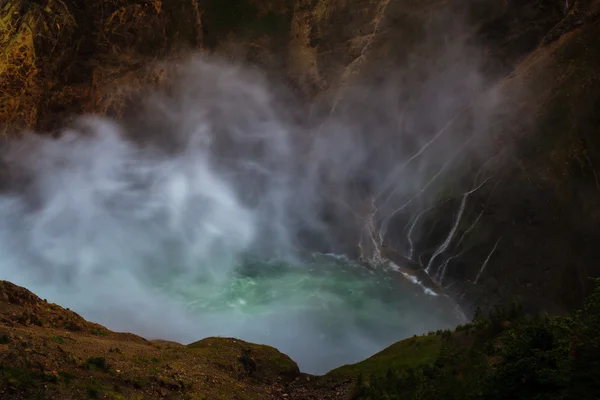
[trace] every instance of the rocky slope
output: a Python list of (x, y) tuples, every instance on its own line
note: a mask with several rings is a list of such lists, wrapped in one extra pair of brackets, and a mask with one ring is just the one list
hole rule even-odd
[[(557, 313), (579, 306), (589, 287), (587, 277), (600, 274), (597, 264), (599, 177), (600, 148), (596, 137), (600, 92), (599, 2), (595, 0), (458, 1), (368, 0), (273, 0), (269, 1), (237, 0), (225, 3), (216, 0), (152, 1), (104, 0), (83, 5), (72, 0), (5, 0), (0, 8), (0, 121), (11, 136), (22, 126), (50, 132), (75, 113), (97, 112), (120, 117), (128, 110), (137, 88), (162, 81), (166, 72), (155, 61), (179, 56), (194, 48), (258, 64), (313, 104), (325, 105), (325, 110), (355, 110), (353, 91), (358, 81), (380, 94), (388, 87), (401, 88), (397, 97), (383, 95), (371, 105), (393, 115), (405, 115), (406, 134), (415, 131), (425, 140), (445, 133), (428, 151), (433, 153), (426, 163), (430, 171), (414, 187), (421, 197), (402, 212), (394, 213), (407, 199), (393, 196), (391, 203), (378, 199), (375, 225), (389, 224), (381, 243), (427, 270), (469, 308), (476, 304), (488, 306), (512, 299)], [(340, 212), (336, 219), (352, 222), (343, 226), (348, 242), (356, 243), (366, 222)], [(435, 156), (472, 138), (452, 164)], [(423, 187), (441, 169), (445, 171), (434, 184)], [(423, 143), (406, 148), (417, 154)]]
[(596, 280), (595, 293), (589, 296), (583, 309), (566, 317), (549, 317), (527, 318), (519, 307), (496, 308), (487, 318), (478, 312), (473, 322), (451, 330), (431, 332), (427, 335), (403, 340), (359, 363), (340, 367), (323, 376), (301, 374), (293, 361), (273, 348), (225, 338), (208, 338), (186, 346), (174, 342), (148, 341), (135, 335), (112, 332), (99, 325), (86, 321), (73, 312), (46, 302), (25, 289), (0, 280), (0, 399), (96, 399), (273, 399), (320, 400), (435, 399), (521, 399), (542, 398), (565, 399), (595, 399), (599, 388), (600, 280)]
[(237, 339), (219, 338), (208, 338), (186, 346), (174, 342), (150, 341), (131, 334), (112, 332), (99, 325), (88, 322), (75, 313), (41, 299), (25, 289), (4, 281), (0, 281), (0, 399), (46, 398), (51, 399), (202, 399), (344, 399), (349, 389), (345, 378), (332, 383), (324, 379), (301, 374), (292, 360), (272, 347), (252, 344)]

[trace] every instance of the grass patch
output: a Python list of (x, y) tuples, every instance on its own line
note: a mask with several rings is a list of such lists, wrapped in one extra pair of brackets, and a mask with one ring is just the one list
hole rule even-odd
[(357, 364), (347, 365), (337, 368), (329, 372), (326, 376), (336, 378), (355, 377), (361, 374), (384, 376), (389, 368), (416, 367), (434, 363), (440, 351), (442, 344), (442, 340), (440, 336), (436, 335), (429, 335), (406, 339), (394, 344), (371, 357)]
[(109, 335), (108, 331), (101, 329), (95, 329), (90, 332), (94, 335), (108, 336)]
[(137, 363), (146, 365), (150, 363), (150, 360), (147, 358), (142, 356), (136, 355), (134, 355), (133, 358), (133, 360)]
[(241, 340), (225, 338), (208, 338), (188, 345), (187, 348), (191, 351), (198, 355), (202, 356), (217, 366), (229, 371), (233, 367), (239, 375), (247, 375), (250, 370), (255, 378), (268, 380), (275, 379), (282, 376), (296, 376), (299, 372), (298, 366), (289, 357), (270, 346), (252, 344)]
[(20, 391), (28, 393), (37, 389), (43, 389), (45, 384), (55, 384), (59, 381), (56, 376), (40, 372), (36, 372), (21, 368), (0, 364), (0, 387), (4, 387), (9, 389), (12, 391)]
[(54, 336), (53, 338), (52, 336), (52, 341), (53, 341), (59, 344), (64, 344), (64, 338), (60, 336)]
[(109, 372), (110, 368), (104, 357), (91, 357), (86, 360), (83, 367), (89, 370), (100, 370), (105, 372)]
[(61, 379), (67, 384), (71, 384), (75, 377), (75, 376), (73, 373), (66, 371), (59, 371), (58, 374)]
[(138, 389), (139, 390), (144, 388), (148, 386), (150, 380), (146, 377), (135, 377), (128, 379), (126, 382), (131, 385), (134, 389)]
[(91, 386), (87, 388), (87, 394), (88, 398), (93, 399), (98, 399), (100, 396), (100, 390), (97, 388), (93, 386)]

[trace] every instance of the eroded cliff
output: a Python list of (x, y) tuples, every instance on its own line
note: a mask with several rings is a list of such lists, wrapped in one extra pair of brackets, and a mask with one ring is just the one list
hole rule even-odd
[[(416, 130), (429, 140), (442, 132), (453, 144), (475, 137), (453, 163), (431, 163), (432, 171), (416, 190), (420, 197), (405, 210), (396, 212), (407, 199), (385, 195), (391, 202), (374, 203), (378, 212), (373, 223), (380, 243), (423, 267), (468, 307), (475, 304), (490, 305), (517, 298), (534, 307), (559, 312), (578, 306), (589, 288), (587, 277), (598, 275), (596, 248), (599, 204), (597, 166), (600, 150), (596, 136), (600, 103), (598, 2), (592, 0), (566, 1), (543, 0), (491, 2), (384, 0), (273, 0), (268, 2), (192, 0), (182, 2), (106, 0), (83, 5), (74, 1), (41, 1), (7, 0), (0, 7), (0, 54), (0, 121), (9, 136), (24, 128), (51, 132), (73, 115), (91, 111), (121, 117), (132, 106), (136, 90), (162, 81), (166, 73), (158, 61), (179, 57), (192, 48), (256, 63), (311, 103), (326, 104), (325, 110), (352, 109), (352, 101), (345, 103), (345, 94), (359, 83), (378, 91), (392, 83), (403, 90), (392, 108), (384, 95), (374, 108), (384, 103), (391, 113), (406, 114)], [(343, 211), (335, 216), (350, 233), (344, 238), (355, 246), (366, 221)], [(406, 146), (407, 155), (419, 154), (423, 142)], [(430, 178), (444, 168), (443, 178), (429, 186)], [(451, 106), (444, 106), (443, 96), (452, 97)], [(412, 99), (410, 93), (420, 93), (420, 99)], [(360, 198), (374, 194), (365, 189)], [(380, 227), (387, 223), (383, 237)]]

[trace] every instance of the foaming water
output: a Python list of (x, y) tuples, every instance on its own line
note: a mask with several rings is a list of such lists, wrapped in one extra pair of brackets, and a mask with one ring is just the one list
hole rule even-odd
[(367, 175), (365, 142), (358, 139), (351, 125), (330, 124), (317, 134), (290, 121), (261, 76), (214, 60), (194, 59), (180, 68), (169, 93), (151, 97), (138, 116), (120, 123), (99, 117), (83, 117), (56, 139), (26, 133), (23, 139), (7, 143), (1, 157), (6, 171), (0, 203), (0, 275), (113, 330), (130, 331), (148, 337), (191, 342), (209, 335), (233, 336), (277, 347), (297, 360), (304, 371), (321, 372), (344, 363), (357, 361), (403, 337), (455, 324), (454, 316), (443, 305), (443, 300), (428, 296), (417, 286), (385, 274), (367, 271), (342, 257), (325, 256), (304, 260), (296, 251), (301, 236), (328, 249), (337, 231), (344, 231), (322, 215), (332, 194), (350, 204), (353, 199), (348, 188), (361, 173), (376, 188), (378, 175)]
[(249, 341), (273, 345), (297, 361), (302, 370), (313, 373), (324, 373), (338, 366), (361, 361), (402, 338), (432, 330), (454, 327), (461, 321), (452, 311), (447, 299), (428, 296), (412, 283), (381, 270), (373, 271), (339, 257), (317, 254), (300, 265), (273, 260), (269, 261), (249, 260), (239, 265), (230, 280), (220, 285), (201, 279), (191, 281), (174, 278), (160, 284), (162, 292), (185, 303), (187, 310), (199, 320), (199, 332), (204, 336), (235, 336)]

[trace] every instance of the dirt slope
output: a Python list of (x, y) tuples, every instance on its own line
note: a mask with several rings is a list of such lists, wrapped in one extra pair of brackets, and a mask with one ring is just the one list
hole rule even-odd
[(225, 338), (208, 338), (186, 346), (177, 343), (161, 341), (149, 341), (131, 334), (112, 332), (102, 326), (86, 321), (74, 312), (46, 302), (25, 289), (6, 281), (0, 281), (0, 399), (85, 399), (90, 398), (119, 399), (254, 399), (258, 400), (277, 399), (344, 399), (348, 388), (343, 382), (324, 386), (318, 378), (300, 374), (297, 366), (290, 358), (271, 347), (247, 343), (241, 340)]

